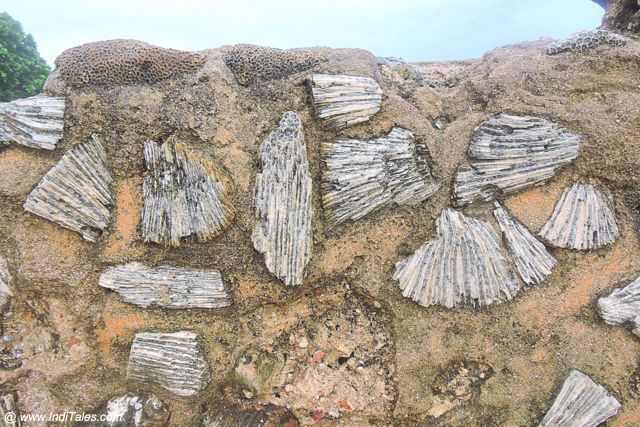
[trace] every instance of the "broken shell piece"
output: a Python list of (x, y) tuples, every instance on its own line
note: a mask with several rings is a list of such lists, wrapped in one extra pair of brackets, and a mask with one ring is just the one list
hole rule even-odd
[(327, 169), (323, 181), (323, 203), (327, 211), (327, 215), (335, 224), (349, 219), (356, 220), (391, 203), (414, 206), (419, 204), (432, 195), (439, 187), (430, 173), (427, 148), (422, 144), (416, 142), (414, 136), (411, 132), (401, 128), (393, 128), (388, 136), (371, 140), (338, 139), (334, 142), (322, 144)]
[(214, 402), (205, 406), (201, 419), (201, 426), (207, 427), (268, 426), (274, 425), (285, 426), (299, 426), (297, 418), (290, 411), (285, 408), (269, 404), (259, 405), (249, 403), (241, 404), (230, 404), (223, 402)]
[(640, 337), (640, 277), (626, 287), (616, 289), (607, 297), (603, 297), (598, 300), (598, 311), (607, 324), (612, 325), (621, 325), (629, 322), (633, 324), (633, 333)]
[(11, 278), (7, 262), (4, 258), (0, 256), (0, 315), (4, 314), (9, 308), (13, 294), (11, 282)]
[(520, 286), (502, 251), (499, 236), (488, 223), (468, 217), (452, 209), (445, 209), (436, 222), (436, 238), (426, 243), (411, 256), (398, 263), (393, 278), (397, 280), (404, 296), (410, 298), (424, 306), (439, 304), (449, 308), (462, 304), (473, 304), (486, 305), (503, 302), (514, 297)]
[(515, 263), (517, 271), (522, 279), (527, 285), (531, 285), (542, 282), (549, 275), (556, 264), (556, 260), (549, 254), (544, 245), (533, 236), (523, 225), (511, 218), (504, 208), (497, 202), (495, 202), (494, 215), (498, 222), (508, 249)]
[[(102, 408), (95, 412), (100, 418), (108, 420), (103, 424), (98, 425), (111, 426), (131, 426), (135, 427), (158, 426), (164, 426), (168, 424), (170, 413), (166, 406), (158, 397), (142, 392), (138, 393), (131, 393), (110, 399)], [(86, 423), (79, 423), (78, 426), (96, 426), (96, 422), (88, 422)]]
[(556, 41), (550, 44), (545, 48), (545, 52), (549, 55), (553, 55), (565, 52), (583, 52), (601, 45), (608, 45), (614, 47), (623, 46), (627, 39), (623, 36), (608, 30), (598, 29), (594, 29), (576, 33), (563, 40)]
[(57, 223), (66, 228), (81, 233), (84, 239), (94, 242), (108, 226), (111, 214), (110, 210), (114, 204), (114, 197), (110, 188), (113, 178), (109, 170), (105, 148), (102, 142), (97, 135), (93, 135), (90, 141), (82, 144), (65, 154), (55, 166), (45, 175), (37, 186), (29, 195), (24, 205), (24, 209), (39, 216)]
[(255, 249), (264, 254), (266, 265), (269, 271), (283, 281), (285, 285), (300, 285), (303, 280), (305, 267), (311, 257), (312, 247), (311, 233), (312, 219), (312, 181), (309, 169), (302, 125), (299, 115), (291, 111), (284, 114), (277, 129), (272, 132), (262, 143), (259, 150), (261, 169), (256, 178), (254, 193), (254, 207), (257, 223), (251, 236)]
[(0, 422), (3, 427), (18, 427), (21, 425), (20, 416), (17, 403), (17, 393), (14, 391), (4, 391), (0, 393)]
[(142, 307), (157, 306), (173, 309), (190, 308), (214, 308), (225, 307), (231, 305), (231, 300), (225, 288), (219, 271), (163, 266), (153, 268), (134, 262), (110, 268), (99, 277), (99, 285), (105, 288), (114, 290), (120, 294), (125, 301)]
[(588, 184), (575, 183), (572, 187), (565, 189), (550, 218), (540, 231), (540, 236), (550, 243), (557, 247), (581, 250), (595, 249), (612, 243), (618, 238), (618, 228), (611, 196), (607, 189), (602, 190)]
[(315, 109), (319, 118), (323, 119), (334, 129), (340, 129), (355, 124), (367, 121), (380, 110), (383, 92), (377, 82), (371, 78), (340, 75), (315, 74), (310, 78)]
[(65, 103), (65, 99), (60, 97), (52, 97), (44, 95), (37, 95), (32, 97), (4, 103), (0, 103), (0, 146), (12, 142), (26, 147), (50, 150), (55, 149), (58, 142), (63, 136)]
[(596, 426), (615, 416), (621, 407), (620, 403), (603, 387), (581, 372), (573, 370), (565, 381), (551, 408), (547, 413), (541, 423), (540, 427), (551, 427)]
[(188, 148), (185, 144), (168, 141), (161, 146), (153, 141), (146, 141), (144, 151), (146, 164), (149, 174), (144, 178), (143, 185), (144, 202), (142, 216), (142, 235), (145, 242), (152, 242), (179, 247), (180, 239), (194, 235), (201, 241), (205, 241), (217, 235), (228, 226), (233, 218), (233, 213), (228, 197), (229, 184), (221, 179), (221, 175), (213, 163), (202, 158)]
[(172, 333), (152, 333), (148, 332), (136, 334), (131, 348), (127, 373), (127, 378), (158, 385), (180, 396), (191, 396), (204, 389), (210, 381), (210, 372), (209, 367), (203, 356), (197, 347), (196, 333), (188, 331), (181, 331)]
[(456, 205), (466, 205), (477, 199), (493, 200), (496, 194), (511, 194), (530, 186), (541, 184), (552, 178), (559, 168), (575, 159), (579, 155), (580, 137), (547, 120), (535, 117), (510, 115), (501, 113), (480, 124), (474, 132), (469, 149), (470, 165), (461, 167), (456, 176), (454, 186), (454, 194)]

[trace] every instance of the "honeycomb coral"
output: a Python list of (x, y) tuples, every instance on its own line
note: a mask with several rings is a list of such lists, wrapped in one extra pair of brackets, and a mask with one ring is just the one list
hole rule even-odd
[(224, 59), (225, 63), (233, 73), (238, 83), (242, 85), (248, 85), (260, 81), (282, 79), (289, 75), (307, 70), (325, 60), (324, 56), (317, 53), (301, 50), (286, 50), (243, 44), (232, 46), (225, 54)]
[(205, 57), (197, 53), (163, 48), (135, 40), (120, 39), (89, 43), (66, 50), (55, 59), (55, 64), (61, 75), (68, 84), (74, 86), (135, 84), (142, 83), (154, 83), (164, 79), (176, 77), (196, 70), (204, 63)]
[(619, 34), (606, 30), (596, 29), (577, 33), (564, 40), (557, 41), (552, 43), (545, 48), (545, 52), (549, 55), (553, 55), (565, 52), (583, 52), (601, 45), (607, 45), (615, 47), (621, 46), (626, 43), (626, 38)]

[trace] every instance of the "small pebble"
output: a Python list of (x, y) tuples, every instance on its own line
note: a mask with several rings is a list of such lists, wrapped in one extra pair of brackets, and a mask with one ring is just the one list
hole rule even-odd
[(319, 350), (315, 352), (313, 356), (313, 359), (315, 363), (321, 363), (325, 355), (326, 354), (322, 351)]
[(306, 338), (302, 338), (298, 344), (299, 347), (302, 348), (307, 348), (309, 344), (308, 340)]
[(286, 384), (285, 387), (285, 392), (288, 393), (292, 393), (294, 390), (294, 386), (290, 384)]
[(324, 415), (323, 411), (319, 410), (316, 410), (312, 412), (312, 419), (315, 421), (319, 421), (324, 418), (325, 415)]

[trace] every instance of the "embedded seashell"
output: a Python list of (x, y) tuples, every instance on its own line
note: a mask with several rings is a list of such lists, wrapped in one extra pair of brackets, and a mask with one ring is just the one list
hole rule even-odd
[(597, 426), (617, 414), (621, 407), (620, 403), (603, 387), (581, 372), (573, 370), (565, 381), (551, 408), (544, 417), (540, 425), (542, 427), (564, 427)]
[(3, 391), (0, 395), (0, 422), (3, 427), (21, 427), (20, 414), (17, 403), (17, 393), (14, 391)]
[(52, 97), (44, 95), (38, 95), (31, 97), (8, 102), (0, 103), (0, 146), (13, 143), (32, 148), (51, 150), (55, 149), (57, 144), (63, 136), (65, 103), (65, 99), (60, 97)]
[(600, 189), (588, 184), (575, 183), (572, 187), (565, 189), (550, 218), (539, 233), (542, 238), (557, 247), (581, 250), (594, 249), (611, 244), (617, 239), (619, 232), (611, 196), (607, 189)]
[(615, 289), (609, 296), (598, 299), (598, 311), (607, 324), (612, 325), (621, 325), (630, 322), (633, 326), (633, 333), (640, 337), (640, 276), (635, 281), (623, 288)]
[(145, 242), (152, 242), (173, 246), (180, 246), (181, 239), (194, 236), (201, 241), (205, 241), (217, 235), (230, 224), (234, 216), (229, 199), (229, 184), (223, 180), (214, 164), (198, 155), (182, 143), (166, 142), (162, 146), (152, 141), (146, 141), (144, 150), (146, 165), (149, 173), (143, 180), (143, 190), (142, 235)]
[(425, 306), (439, 304), (449, 308), (463, 304), (472, 304), (485, 305), (501, 303), (513, 298), (521, 287), (502, 250), (499, 237), (489, 223), (468, 217), (452, 209), (445, 209), (436, 222), (436, 238), (426, 243), (411, 256), (398, 263), (393, 278), (398, 281), (403, 295)]
[(333, 142), (323, 144), (324, 159), (327, 167), (322, 182), (323, 202), (329, 219), (335, 223), (359, 219), (370, 213), (392, 204), (416, 206), (431, 196), (440, 187), (431, 174), (427, 149), (423, 144), (416, 142), (414, 136), (410, 131), (400, 128), (393, 128), (388, 136), (370, 140), (338, 139)]
[(340, 75), (314, 74), (310, 80), (314, 104), (317, 116), (325, 121), (331, 127), (336, 130), (359, 123), (366, 122), (380, 110), (383, 92), (377, 82), (371, 78)]
[(508, 250), (514, 260), (518, 273), (527, 286), (542, 282), (551, 272), (557, 262), (548, 252), (543, 244), (539, 241), (521, 224), (512, 218), (502, 206), (498, 202), (494, 202), (495, 207), (494, 211), (494, 215), (497, 220)]
[(0, 256), (0, 315), (6, 311), (9, 307), (11, 303), (11, 299), (13, 298), (13, 293), (11, 281), (11, 277), (6, 259)]
[(109, 169), (104, 145), (97, 135), (93, 135), (90, 141), (82, 144), (67, 152), (53, 168), (45, 175), (37, 186), (29, 195), (24, 205), (24, 209), (44, 218), (57, 223), (66, 228), (81, 233), (84, 239), (94, 242), (108, 226), (114, 201), (114, 197), (110, 188), (113, 178)]
[(254, 210), (257, 221), (252, 236), (254, 248), (264, 254), (265, 262), (268, 270), (284, 282), (286, 286), (299, 285), (303, 282), (305, 266), (310, 259), (312, 251), (312, 207), (311, 203), (312, 191), (312, 181), (308, 163), (301, 120), (297, 113), (289, 111), (284, 114), (277, 129), (272, 132), (262, 143), (259, 150), (261, 168), (256, 177), (254, 192)]
[[(94, 412), (95, 414), (108, 422), (102, 425), (115, 426), (131, 426), (135, 427), (158, 426), (164, 426), (168, 424), (170, 413), (166, 406), (157, 396), (148, 394), (143, 392), (138, 392), (112, 398), (101, 408)], [(95, 426), (96, 422), (78, 423), (77, 426), (88, 427)]]
[(99, 285), (105, 288), (115, 290), (127, 302), (144, 307), (155, 306), (173, 309), (196, 308), (214, 308), (225, 307), (231, 305), (231, 299), (224, 286), (220, 272), (215, 270), (203, 270), (187, 268), (181, 268), (166, 266), (150, 267), (135, 262), (110, 268), (99, 277)]
[(548, 45), (544, 50), (549, 55), (553, 55), (565, 52), (584, 52), (601, 45), (608, 45), (614, 47), (622, 46), (626, 44), (627, 38), (621, 35), (608, 30), (600, 29), (594, 29), (576, 33), (563, 40), (556, 41)]
[(572, 133), (554, 123), (544, 119), (535, 117), (510, 115), (501, 113), (480, 124), (474, 132), (469, 149), (470, 165), (461, 167), (457, 173), (454, 185), (454, 197), (457, 205), (466, 205), (478, 199), (486, 201), (494, 199), (497, 194), (505, 195), (514, 193), (530, 186), (542, 184), (552, 178), (558, 169), (575, 159), (578, 155), (581, 137)]
[(156, 333), (146, 332), (136, 334), (131, 348), (127, 372), (127, 378), (158, 385), (180, 396), (192, 396), (205, 388), (210, 380), (210, 369), (202, 354), (197, 347), (196, 333), (188, 331), (180, 331), (172, 333)]

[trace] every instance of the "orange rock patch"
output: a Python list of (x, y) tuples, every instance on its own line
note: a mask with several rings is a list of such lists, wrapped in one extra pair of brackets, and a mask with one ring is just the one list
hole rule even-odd
[(125, 314), (117, 311), (113, 313), (106, 311), (103, 315), (102, 320), (104, 323), (104, 327), (99, 327), (95, 329), (95, 333), (98, 339), (103, 360), (106, 364), (111, 356), (112, 346), (115, 342), (124, 341), (132, 338), (135, 331), (146, 324), (146, 320), (142, 315), (135, 313)]
[(141, 181), (139, 177), (125, 179), (117, 183), (115, 187), (116, 201), (116, 208), (114, 218), (114, 231), (110, 236), (106, 247), (103, 254), (106, 258), (111, 260), (125, 257), (129, 258), (137, 256), (142, 253), (142, 249), (132, 247), (137, 237), (137, 227), (143, 202), (142, 200)]

